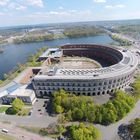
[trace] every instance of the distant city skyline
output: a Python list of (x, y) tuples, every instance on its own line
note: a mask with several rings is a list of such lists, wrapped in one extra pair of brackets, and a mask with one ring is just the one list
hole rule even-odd
[(66, 22), (72, 22), (91, 21), (95, 21), (112, 20), (133, 19), (139, 19), (140, 17), (140, 11), (139, 4), (140, 6), (140, 1), (136, 0), (105, 0), (66, 0), (35, 0), (0, 0), (0, 27), (9, 26), (23, 25), (34, 24), (57, 23)]

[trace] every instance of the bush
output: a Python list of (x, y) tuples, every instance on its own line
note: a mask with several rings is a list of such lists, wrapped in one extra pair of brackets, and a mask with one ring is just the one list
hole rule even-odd
[(17, 114), (16, 110), (15, 110), (11, 107), (10, 107), (6, 110), (6, 114), (10, 115), (14, 115)]
[(44, 136), (48, 135), (48, 129), (46, 128), (41, 128), (39, 132), (40, 135)]
[(62, 134), (65, 132), (66, 132), (66, 130), (64, 126), (63, 125), (59, 125), (57, 126), (57, 130), (60, 136)]

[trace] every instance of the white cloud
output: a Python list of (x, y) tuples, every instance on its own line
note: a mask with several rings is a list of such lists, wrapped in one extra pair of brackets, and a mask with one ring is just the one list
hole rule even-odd
[(0, 0), (0, 6), (6, 6), (8, 4), (9, 0)]
[(26, 6), (20, 5), (17, 7), (16, 6), (16, 10), (26, 10), (28, 8)]
[(120, 5), (116, 5), (117, 8), (124, 8), (126, 6), (121, 4)]
[(99, 3), (106, 3), (106, 0), (93, 0), (94, 2)]
[(30, 5), (38, 7), (44, 7), (44, 5), (43, 0), (26, 0), (28, 5)]
[(62, 22), (70, 22), (72, 18), (73, 21), (82, 21), (84, 16), (84, 20), (91, 20), (92, 16), (92, 12), (89, 10), (84, 11), (70, 10), (61, 11), (57, 10), (59, 11), (54, 11), (44, 12), (46, 13), (42, 12), (39, 12), (33, 13), (27, 16), (26, 18), (30, 20), (35, 22), (36, 23), (41, 22), (39, 23), (43, 22), (41, 23), (48, 22), (46, 23)]
[(8, 8), (16, 10), (25, 10), (27, 7), (23, 5), (16, 3), (12, 2), (14, 3), (10, 3), (8, 6)]
[(117, 4), (119, 5), (106, 5), (105, 8), (110, 9), (123, 8), (125, 8), (125, 5), (121, 4)]

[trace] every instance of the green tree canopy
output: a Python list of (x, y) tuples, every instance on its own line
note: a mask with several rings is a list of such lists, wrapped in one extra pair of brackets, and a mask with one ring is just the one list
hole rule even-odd
[(72, 125), (70, 128), (70, 135), (73, 140), (101, 140), (101, 136), (99, 132), (93, 125), (87, 126), (82, 123), (78, 124), (80, 125)]
[(23, 109), (24, 105), (23, 101), (18, 98), (17, 98), (12, 102), (12, 106), (13, 110), (15, 110), (17, 112), (21, 111)]

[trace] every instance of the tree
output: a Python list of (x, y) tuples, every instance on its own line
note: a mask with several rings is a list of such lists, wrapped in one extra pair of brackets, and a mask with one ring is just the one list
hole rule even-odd
[(66, 121), (66, 119), (64, 115), (62, 114), (58, 116), (58, 121), (60, 124), (64, 124)]
[(16, 98), (12, 103), (12, 107), (14, 111), (18, 112), (22, 110), (24, 106), (24, 105), (23, 101), (18, 98)]
[(61, 105), (62, 96), (61, 98), (61, 96), (57, 96), (54, 101), (56, 103), (54, 104)]
[(101, 123), (103, 118), (103, 116), (101, 112), (101, 107), (100, 106), (96, 106), (95, 119), (96, 124), (97, 123)]
[(81, 123), (78, 125), (74, 125), (70, 126), (70, 138), (74, 140), (101, 140), (101, 136), (99, 132), (93, 125), (87, 126), (85, 124)]
[(55, 109), (56, 113), (60, 113), (58, 114), (63, 113), (64, 110), (62, 106), (58, 105), (57, 104)]
[(70, 109), (66, 114), (66, 118), (68, 121), (72, 121), (72, 111)]
[(72, 118), (75, 120), (82, 120), (84, 115), (81, 109), (77, 108), (75, 108), (72, 113)]
[(57, 130), (59, 134), (60, 135), (66, 131), (65, 127), (62, 125), (58, 125), (57, 128)]
[(89, 105), (88, 103), (87, 110), (85, 113), (86, 120), (92, 123), (95, 121), (95, 110), (96, 112), (95, 107), (93, 103), (90, 103)]
[(134, 139), (139, 140), (140, 138), (140, 118), (137, 118), (131, 122), (132, 123), (128, 125), (128, 129), (132, 135), (133, 135)]
[(132, 85), (132, 86), (134, 89), (134, 94), (133, 92), (134, 97), (138, 100), (140, 97), (140, 76), (138, 76), (136, 80)]
[(117, 100), (113, 100), (112, 102), (114, 105), (116, 109), (117, 115), (117, 120), (119, 120), (123, 118), (126, 114), (126, 113), (123, 108), (122, 105), (122, 104), (119, 100), (115, 99)]

